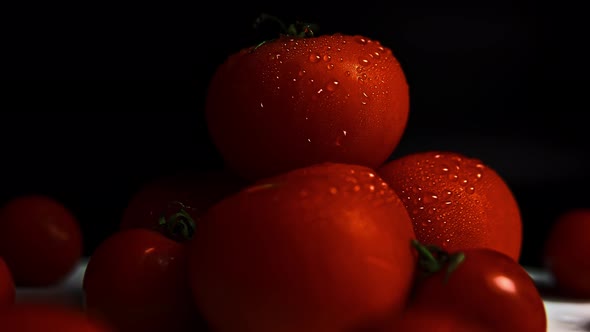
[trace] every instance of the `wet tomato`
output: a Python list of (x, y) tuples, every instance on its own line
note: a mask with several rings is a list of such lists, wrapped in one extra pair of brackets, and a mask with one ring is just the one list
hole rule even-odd
[(417, 238), (421, 242), (439, 246), (450, 252), (467, 248), (486, 247), (500, 251), (517, 260), (520, 256), (522, 241), (522, 221), (518, 203), (506, 182), (498, 173), (480, 160), (456, 152), (444, 151), (426, 151), (405, 155), (389, 161), (376, 170), (380, 176), (393, 188), (403, 201), (411, 216)]
[(90, 315), (105, 321), (120, 331), (149, 332), (166, 331), (198, 331), (201, 323), (194, 305), (188, 283), (186, 265), (186, 246), (155, 231), (142, 228), (135, 228), (116, 232), (99, 245), (90, 258), (83, 281), (83, 288), (85, 295), (85, 308)]
[(209, 85), (206, 103), (206, 120), (212, 140), (229, 167), (245, 178), (257, 179), (321, 162), (342, 162), (377, 167), (387, 159), (398, 144), (406, 127), (409, 111), (409, 90), (402, 67), (390, 49), (376, 40), (360, 35), (334, 34), (311, 36), (292, 36), (286, 35), (240, 51), (230, 56), (218, 67)]
[(65, 278), (74, 268), (82, 257), (83, 243), (82, 232), (78, 221), (71, 211), (60, 202), (50, 197), (41, 195), (28, 195), (14, 198), (3, 205), (0, 209), (0, 256), (3, 257), (12, 274), (16, 286), (46, 286), (54, 284)]
[(405, 304), (413, 276), (415, 259), (410, 242), (414, 237), (411, 221), (400, 199), (373, 170), (364, 166), (335, 163), (321, 163), (264, 179), (219, 202), (204, 215), (202, 226), (190, 242), (189, 274), (193, 293), (200, 311), (215, 332), (252, 331), (262, 332), (349, 331), (373, 327), (399, 312)]

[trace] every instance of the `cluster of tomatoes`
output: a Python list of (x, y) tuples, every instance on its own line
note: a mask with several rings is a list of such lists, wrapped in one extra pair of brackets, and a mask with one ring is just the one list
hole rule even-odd
[[(129, 202), (117, 232), (105, 239), (91, 255), (83, 278), (84, 310), (37, 304), (15, 303), (15, 287), (45, 287), (62, 281), (82, 258), (82, 237), (76, 218), (62, 205), (48, 196), (17, 197), (0, 208), (0, 320), (5, 331), (160, 331), (271, 332), (520, 331), (541, 332), (547, 330), (547, 318), (541, 293), (525, 269), (518, 263), (522, 242), (522, 221), (516, 200), (500, 175), (481, 161), (453, 151), (425, 151), (389, 159), (404, 134), (409, 114), (409, 88), (402, 68), (390, 49), (367, 37), (341, 34), (315, 36), (305, 25), (299, 34), (287, 34), (233, 54), (216, 70), (207, 93), (206, 118), (211, 137), (226, 162), (227, 169), (178, 173), (146, 184)], [(548, 242), (546, 255), (560, 287), (590, 297), (590, 269), (581, 255), (589, 239), (588, 232), (576, 232), (573, 223), (589, 225), (590, 212), (581, 210), (565, 217)]]

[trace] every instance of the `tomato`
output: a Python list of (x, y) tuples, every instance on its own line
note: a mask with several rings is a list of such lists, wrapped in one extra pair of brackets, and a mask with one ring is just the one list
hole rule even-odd
[(381, 331), (384, 332), (470, 332), (497, 332), (489, 328), (479, 325), (470, 318), (467, 314), (461, 315), (454, 315), (443, 312), (442, 310), (432, 309), (409, 308), (404, 312), (403, 316), (388, 328)]
[(544, 245), (544, 264), (552, 275), (556, 283), (556, 287), (563, 295), (584, 298), (590, 298), (590, 262), (587, 257), (590, 257), (590, 248), (587, 243), (590, 243), (590, 208), (574, 208), (566, 211), (559, 215), (550, 229)]
[(230, 169), (248, 179), (259, 179), (297, 168), (327, 161), (363, 165), (374, 168), (383, 163), (397, 146), (405, 130), (409, 113), (409, 89), (402, 67), (390, 49), (376, 40), (361, 35), (332, 34), (309, 37), (296, 37), (284, 35), (256, 46), (243, 49), (231, 55), (217, 69), (210, 82), (205, 107), (206, 122), (213, 142)]
[(93, 317), (102, 319), (122, 331), (146, 332), (151, 331), (198, 331), (197, 312), (193, 302), (187, 278), (186, 261), (186, 246), (155, 231), (141, 228), (117, 231), (96, 248), (89, 260), (83, 281), (86, 311)]
[(407, 307), (408, 312), (438, 312), (442, 315), (449, 315), (451, 320), (469, 319), (467, 323), (478, 327), (478, 330), (494, 331), (546, 332), (547, 328), (547, 317), (543, 300), (535, 283), (528, 273), (519, 263), (509, 256), (496, 250), (485, 248), (471, 248), (455, 252), (422, 250), (426, 247), (418, 243), (421, 271), (430, 273), (420, 275), (416, 282)]
[(60, 202), (53, 198), (41, 195), (28, 195), (14, 198), (3, 205), (0, 209), (0, 254), (4, 259), (12, 273), (16, 286), (31, 286), (35, 287), (52, 285), (67, 277), (81, 259), (83, 252), (83, 245), (82, 232), (78, 221), (71, 211)]
[(76, 309), (49, 304), (18, 303), (12, 306), (0, 310), (0, 321), (2, 332), (37, 332), (41, 331), (46, 332), (116, 332), (103, 322), (90, 318), (83, 312)]
[(204, 216), (202, 226), (190, 242), (189, 271), (191, 287), (199, 310), (215, 332), (252, 331), (262, 332), (321, 331), (350, 331), (354, 328), (367, 328), (400, 311), (404, 305), (413, 279), (415, 258), (410, 243), (414, 236), (409, 216), (397, 195), (371, 169), (364, 166), (338, 163), (321, 163), (263, 179), (214, 205)]
[(522, 244), (522, 222), (518, 202), (505, 181), (497, 172), (478, 159), (468, 157), (460, 153), (449, 151), (424, 151), (405, 155), (389, 161), (377, 169), (378, 174), (393, 188), (403, 201), (411, 216), (417, 238), (421, 242), (439, 246), (449, 251), (454, 251), (468, 248), (485, 247), (501, 251), (518, 261)]
[(229, 172), (217, 170), (203, 171), (186, 172), (158, 177), (145, 184), (133, 195), (124, 211), (120, 225), (120, 229), (125, 229), (141, 227), (156, 230), (176, 240), (182, 241), (191, 238), (201, 216), (209, 207), (222, 198), (238, 190), (242, 185), (242, 180)]
[(15, 303), (16, 291), (13, 279), (11, 273), (1, 256), (0, 259), (0, 306), (9, 305)]

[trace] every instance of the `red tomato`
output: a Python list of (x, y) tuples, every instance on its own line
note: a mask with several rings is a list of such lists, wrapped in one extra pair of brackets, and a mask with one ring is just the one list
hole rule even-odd
[(198, 331), (196, 311), (189, 287), (186, 268), (186, 246), (152, 230), (138, 228), (122, 230), (112, 235), (99, 245), (90, 258), (83, 281), (86, 311), (92, 316), (102, 319), (122, 331), (144, 332), (153, 331)]
[(575, 297), (590, 298), (590, 249), (588, 245), (590, 242), (590, 208), (577, 208), (566, 211), (559, 216), (551, 228), (545, 243), (544, 254), (544, 258), (546, 266), (553, 276), (555, 280), (557, 288), (563, 295)]
[(427, 312), (436, 311), (444, 315), (450, 315), (453, 320), (469, 319), (468, 323), (477, 326), (479, 330), (496, 331), (547, 332), (547, 318), (543, 300), (535, 283), (528, 273), (517, 261), (503, 253), (487, 248), (472, 248), (448, 254), (444, 252), (437, 254), (439, 261), (428, 259), (427, 255), (420, 255), (421, 266), (428, 267), (427, 271), (434, 272), (417, 280), (407, 308), (408, 312)]
[(441, 310), (426, 310), (409, 308), (400, 319), (396, 321), (391, 327), (381, 332), (498, 332), (486, 327), (479, 325), (471, 320), (468, 314), (460, 315), (455, 315), (449, 314)]
[(10, 271), (4, 260), (0, 256), (0, 306), (9, 305), (15, 303), (16, 292), (14, 282)]
[(383, 163), (397, 146), (406, 127), (409, 111), (409, 88), (402, 68), (390, 49), (367, 37), (340, 34), (312, 37), (295, 37), (283, 36), (254, 47), (244, 49), (230, 56), (217, 70), (211, 79), (206, 102), (206, 119), (212, 140), (231, 169), (248, 179), (257, 179), (321, 162), (341, 162), (376, 167)]
[(371, 169), (363, 166), (334, 163), (323, 163), (295, 170), (263, 180), (219, 202), (205, 214), (200, 230), (190, 242), (189, 274), (193, 293), (200, 310), (215, 332), (254, 331), (258, 332), (345, 331), (368, 327), (400, 311), (404, 305), (412, 282), (415, 261), (410, 243), (414, 236), (410, 218), (398, 197)]
[(37, 332), (41, 331), (46, 332), (116, 332), (103, 322), (95, 320), (89, 317), (82, 312), (72, 308), (46, 304), (20, 303), (0, 310), (0, 322), (2, 332)]
[(130, 200), (124, 212), (120, 225), (121, 229), (135, 228), (139, 227), (157, 230), (176, 240), (185, 240), (191, 237), (202, 214), (212, 205), (222, 198), (238, 190), (243, 185), (234, 175), (224, 171), (204, 171), (198, 172), (182, 173), (160, 177), (144, 185)]
[(480, 160), (468, 157), (456, 152), (426, 151), (406, 155), (390, 161), (376, 170), (382, 178), (393, 188), (403, 201), (411, 216), (417, 238), (421, 242), (439, 246), (449, 251), (455, 251), (468, 248), (485, 247), (501, 251), (518, 261), (522, 243), (522, 222), (519, 206), (509, 187), (500, 175)]
[(39, 195), (30, 195), (15, 198), (7, 202), (0, 210), (0, 253), (11, 271), (16, 285), (21, 286), (45, 286), (54, 284), (65, 278), (74, 268), (82, 256), (83, 245), (81, 229), (77, 219), (63, 204), (50, 197)]

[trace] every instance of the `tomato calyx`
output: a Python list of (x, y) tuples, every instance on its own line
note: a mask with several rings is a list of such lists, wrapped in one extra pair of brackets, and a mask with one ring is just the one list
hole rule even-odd
[(433, 274), (445, 269), (445, 276), (444, 281), (446, 282), (450, 276), (459, 266), (465, 259), (465, 254), (462, 252), (450, 253), (435, 245), (425, 245), (414, 239), (411, 242), (412, 246), (418, 251), (418, 264), (420, 271), (425, 276)]
[[(256, 29), (261, 30), (264, 25), (273, 24), (272, 31), (273, 36), (300, 38), (310, 38), (315, 36), (319, 29), (317, 24), (308, 23), (300, 21), (299, 20), (294, 23), (287, 25), (280, 19), (278, 17), (264, 13), (263, 13), (255, 20), (254, 27)], [(278, 38), (272, 38), (264, 40), (252, 48), (252, 52), (264, 44)]]
[(174, 205), (178, 206), (177, 211), (169, 216), (165, 213), (161, 215), (158, 221), (158, 229), (163, 230), (165, 235), (170, 238), (177, 241), (182, 242), (190, 240), (193, 236), (196, 228), (196, 222), (187, 211), (186, 207), (180, 202), (173, 202), (169, 205)]

